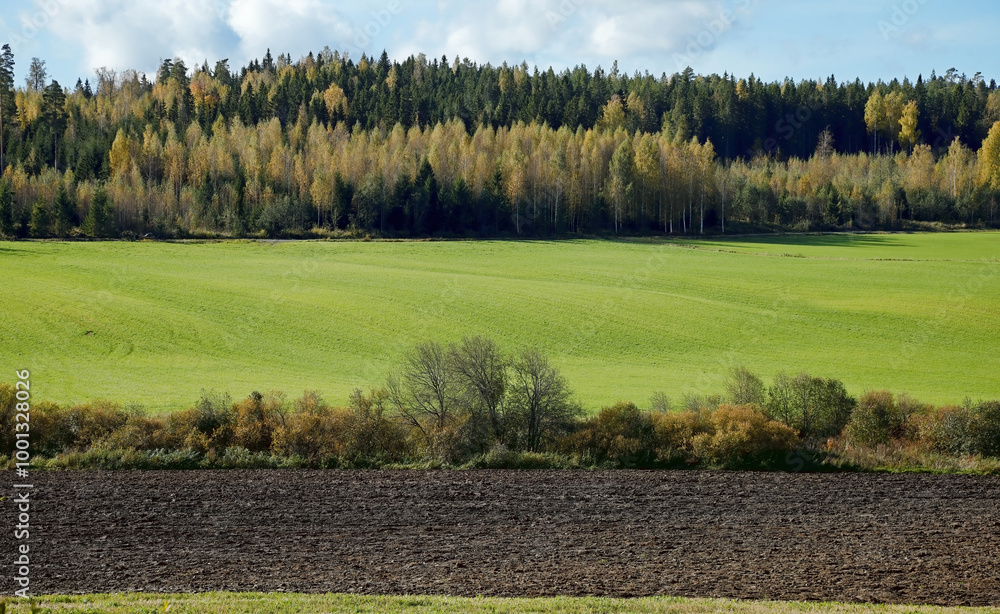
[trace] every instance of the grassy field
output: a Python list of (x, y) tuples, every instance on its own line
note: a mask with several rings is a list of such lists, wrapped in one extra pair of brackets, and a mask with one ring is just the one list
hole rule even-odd
[(1000, 233), (795, 236), (731, 240), (659, 241), (276, 243), (231, 242), (206, 244), (17, 242), (0, 244), (4, 300), (0, 303), (1, 379), (12, 381), (14, 369), (31, 369), (34, 398), (70, 402), (101, 396), (142, 403), (152, 410), (174, 410), (193, 403), (203, 388), (244, 396), (254, 390), (282, 389), (291, 395), (318, 388), (330, 402), (343, 403), (353, 387), (379, 385), (407, 348), (424, 339), (451, 341), (473, 333), (492, 336), (508, 348), (535, 343), (550, 355), (588, 410), (622, 399), (645, 403), (652, 393), (719, 392), (728, 368), (742, 362), (769, 378), (780, 369), (843, 379), (853, 393), (881, 386), (931, 402), (959, 402), (966, 397), (1000, 397), (1000, 378), (996, 377), (996, 341), (1000, 336)]
[[(296, 613), (353, 614), (454, 614), (473, 612), (496, 614), (705, 614), (713, 612), (729, 612), (735, 614), (789, 614), (793, 613), (896, 614), (996, 614), (1000, 608), (945, 608), (925, 606), (864, 605), (832, 603), (773, 602), (738, 601), (715, 599), (653, 598), (631, 600), (592, 598), (500, 599), (481, 598), (473, 599), (442, 597), (378, 597), (335, 595), (259, 594), (206, 593), (197, 595), (114, 595), (58, 596), (44, 598), (40, 603), (46, 612), (73, 612), (79, 614), (153, 614), (165, 612), (172, 614), (288, 614)], [(21, 601), (7, 611), (28, 612), (27, 604)]]

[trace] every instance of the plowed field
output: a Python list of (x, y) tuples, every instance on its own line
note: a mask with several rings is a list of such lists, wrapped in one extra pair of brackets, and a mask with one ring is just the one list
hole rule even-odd
[[(633, 596), (660, 595), (981, 605), (1000, 604), (1000, 479), (960, 476), (842, 474), (828, 475), (709, 472), (202, 472), (56, 472), (32, 474), (32, 593), (260, 591), (517, 596), (572, 595)], [(0, 531), (0, 548), (12, 554), (12, 531)], [(11, 528), (16, 513), (9, 496), (1, 505)], [(4, 593), (14, 590), (10, 574), (4, 574)]]

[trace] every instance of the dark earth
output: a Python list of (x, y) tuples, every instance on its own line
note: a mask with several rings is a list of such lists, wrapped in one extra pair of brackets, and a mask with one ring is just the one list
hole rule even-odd
[[(1000, 605), (1000, 478), (966, 476), (625, 471), (605, 472), (470, 472), (204, 471), (196, 472), (35, 472), (31, 514), (32, 593), (262, 591), (509, 596), (588, 595), (627, 597), (657, 595), (969, 605)], [(10, 495), (1, 504), (9, 528), (16, 524)], [(13, 554), (13, 530), (3, 530), (0, 548)], [(4, 593), (14, 589), (10, 574), (4, 574)]]

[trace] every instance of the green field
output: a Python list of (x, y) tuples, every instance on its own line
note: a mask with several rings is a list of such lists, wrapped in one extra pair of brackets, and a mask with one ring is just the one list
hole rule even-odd
[[(340, 595), (258, 594), (207, 593), (196, 595), (95, 595), (46, 597), (41, 602), (45, 612), (71, 612), (79, 614), (216, 614), (455, 614), (477, 612), (496, 614), (704, 614), (716, 612), (740, 614), (995, 614), (1000, 611), (995, 608), (947, 608), (928, 606), (863, 605), (857, 604), (748, 601), (717, 599), (657, 598), (633, 599), (575, 598), (516, 599), (430, 597), (379, 597)], [(29, 612), (27, 604), (22, 602), (7, 611)]]
[(65, 402), (101, 397), (141, 402), (154, 411), (187, 407), (207, 388), (242, 397), (252, 391), (319, 389), (330, 402), (344, 403), (352, 387), (378, 385), (408, 347), (421, 340), (453, 341), (475, 333), (494, 337), (507, 348), (534, 343), (550, 355), (588, 410), (622, 399), (645, 403), (652, 393), (719, 392), (728, 368), (742, 362), (769, 378), (779, 370), (841, 378), (854, 393), (882, 386), (936, 403), (1000, 396), (996, 351), (1000, 332), (1000, 233), (794, 236), (749, 239), (689, 241), (574, 241), (210, 243), (205, 244), (16, 242), (0, 244), (0, 272), (5, 286), (0, 312), (3, 380), (14, 380), (14, 369), (31, 369), (34, 397)]

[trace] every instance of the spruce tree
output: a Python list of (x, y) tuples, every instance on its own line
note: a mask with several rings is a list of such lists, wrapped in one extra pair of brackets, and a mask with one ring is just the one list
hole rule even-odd
[(0, 180), (0, 236), (5, 237), (13, 237), (15, 233), (13, 205), (13, 195), (6, 180)]
[(115, 227), (112, 208), (105, 188), (102, 186), (95, 191), (91, 205), (83, 227), (84, 231), (88, 236), (98, 238), (110, 238), (114, 236), (115, 232)]
[(44, 238), (50, 236), (51, 218), (49, 207), (43, 199), (39, 198), (34, 204), (32, 208), (29, 226), (31, 238)]
[(53, 212), (54, 216), (53, 225), (53, 233), (60, 237), (68, 235), (75, 223), (75, 208), (68, 191), (64, 183), (60, 183), (53, 205)]

